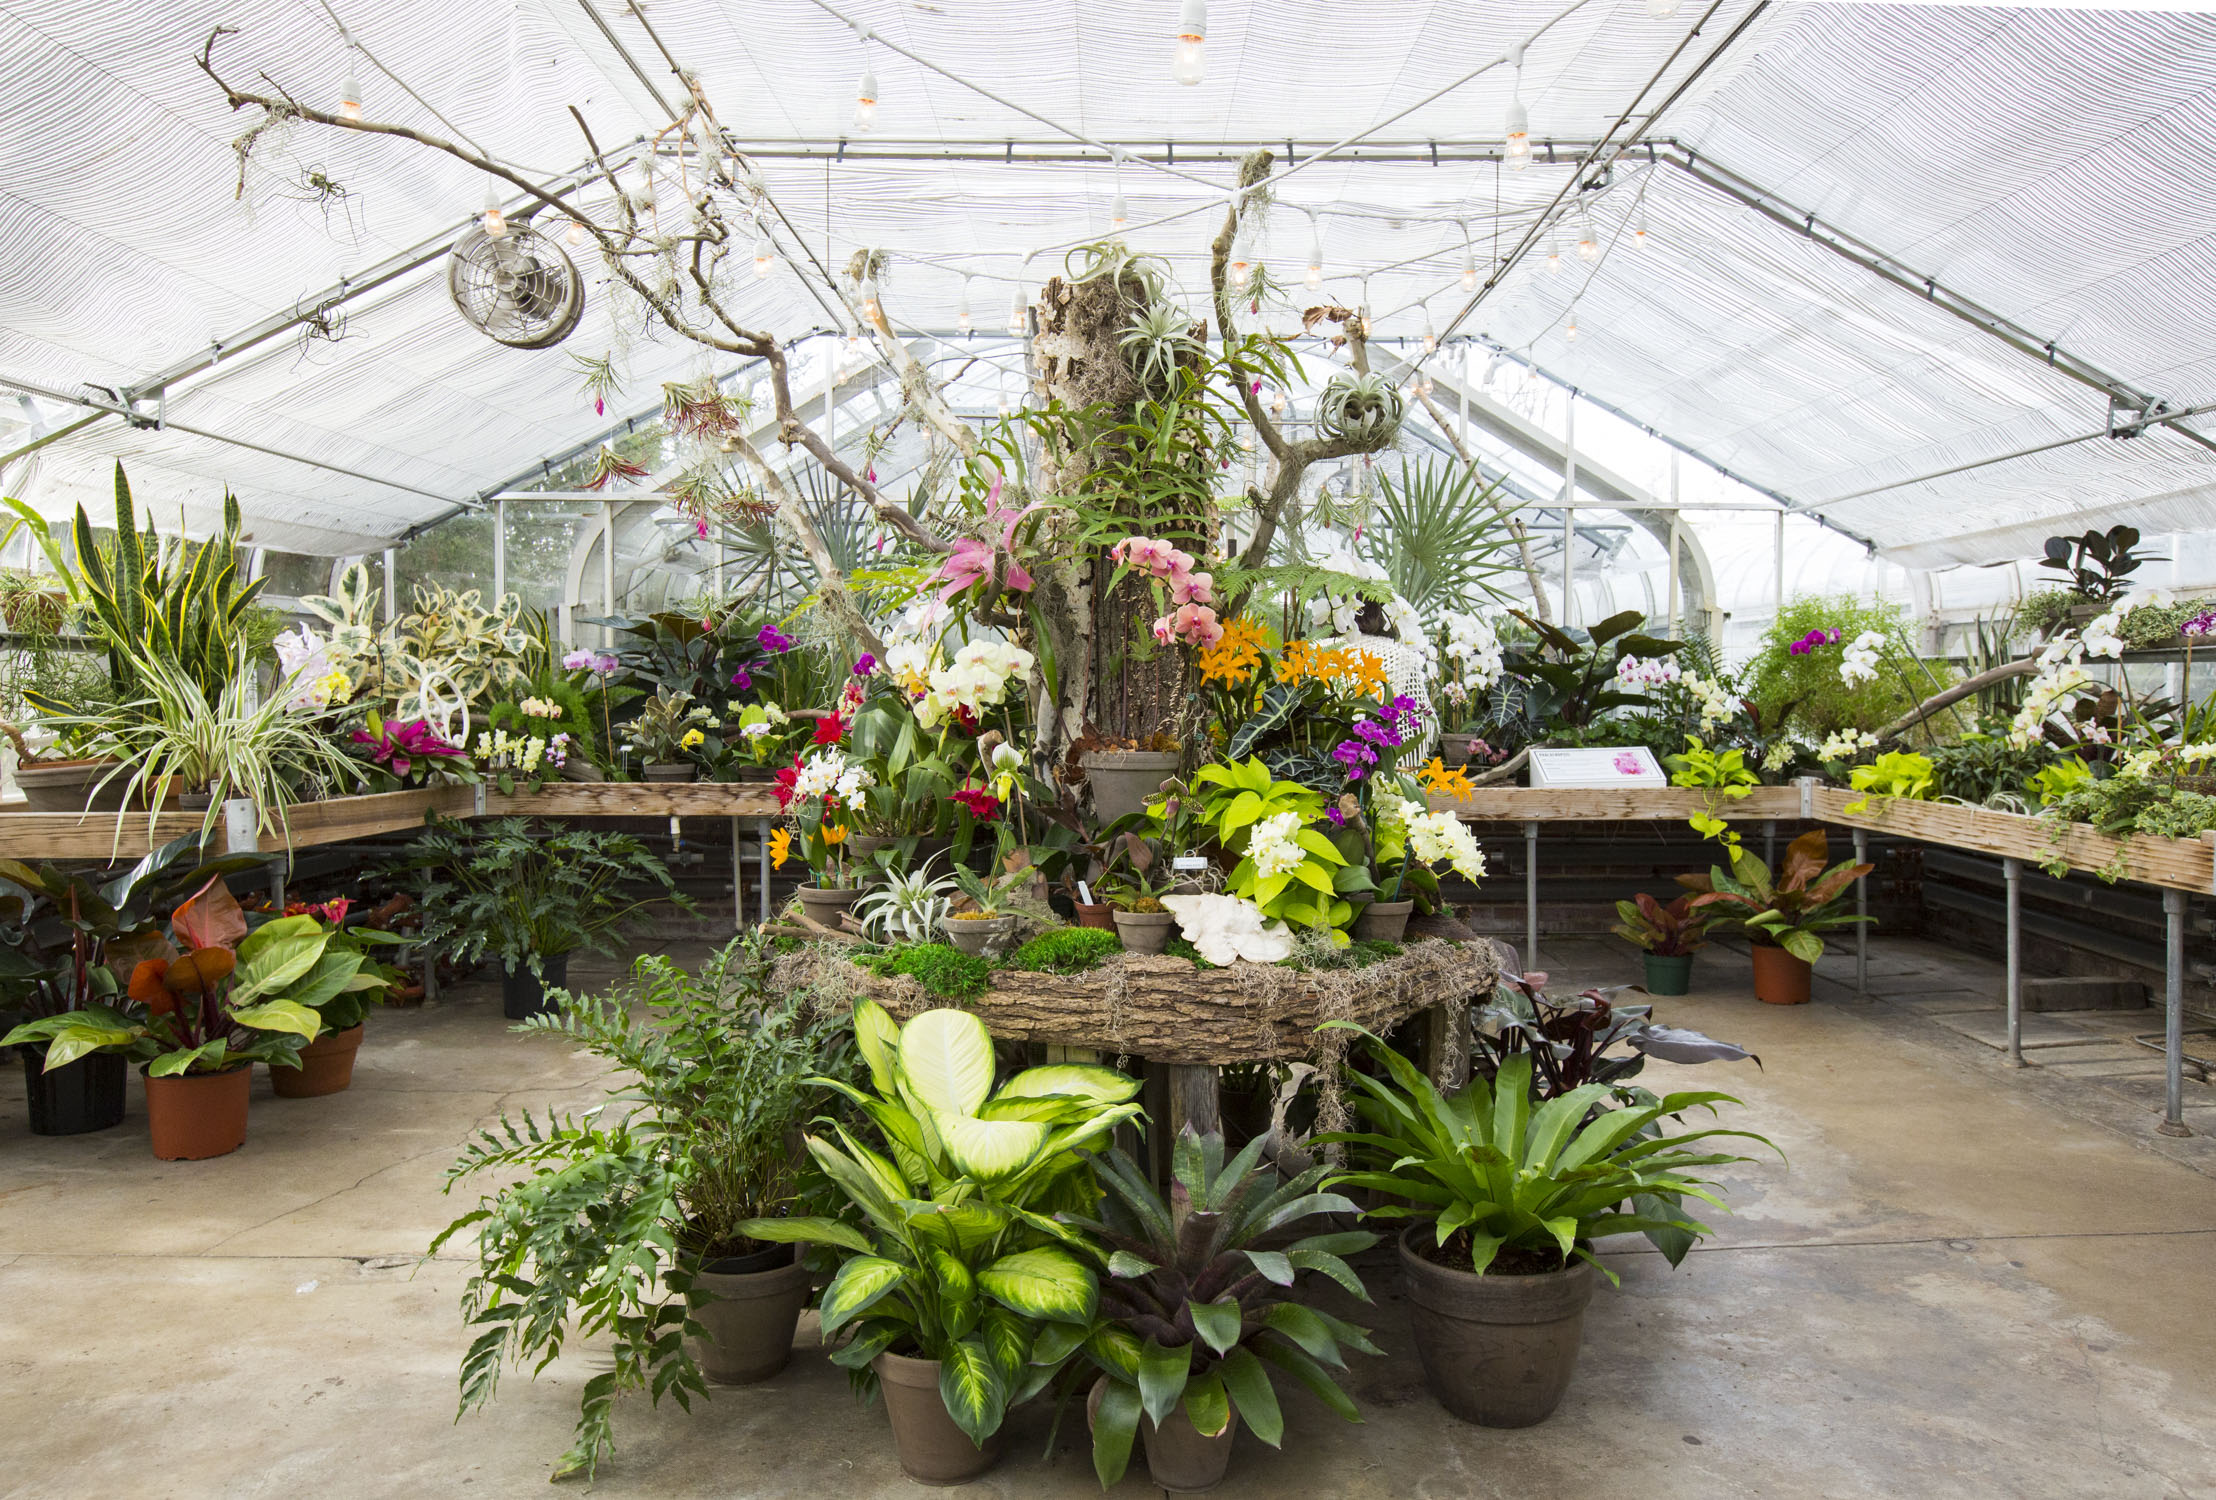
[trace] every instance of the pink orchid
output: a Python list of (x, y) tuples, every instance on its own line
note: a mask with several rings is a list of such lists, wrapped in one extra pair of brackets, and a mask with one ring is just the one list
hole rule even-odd
[(997, 546), (979, 536), (959, 538), (943, 564), (927, 582), (943, 582), (938, 597), (943, 604), (972, 586), (1001, 584), (1010, 589), (1027, 592), (1034, 587), (1034, 579), (1013, 555), (1015, 532), (1023, 520), (1043, 505), (1040, 501), (1018, 510), (1000, 505), (1003, 480), (996, 476), (987, 498), (987, 509), (979, 531), (988, 535), (997, 524), (1001, 529)]
[(1213, 646), (1223, 637), (1224, 631), (1214, 610), (1205, 604), (1186, 603), (1171, 614), (1160, 617), (1153, 624), (1153, 633), (1158, 641), (1167, 644), (1174, 638), (1204, 648)]
[(1190, 604), (1208, 605), (1213, 603), (1213, 576), (1206, 572), (1192, 572), (1171, 577), (1169, 584), (1172, 603), (1180, 606)]

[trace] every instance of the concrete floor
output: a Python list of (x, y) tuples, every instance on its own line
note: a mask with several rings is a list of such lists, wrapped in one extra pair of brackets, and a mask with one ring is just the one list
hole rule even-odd
[[(1824, 978), (1811, 1007), (1775, 1010), (1750, 999), (1741, 955), (1704, 954), (1692, 998), (1665, 1003), (1663, 1018), (1745, 1043), (1764, 1063), (1701, 1069), (1697, 1086), (1730, 1088), (1791, 1159), (1729, 1173), (1735, 1212), (1677, 1273), (1637, 1241), (1607, 1256), (1624, 1280), (1588, 1313), (1582, 1363), (1563, 1409), (1538, 1429), (1491, 1433), (1449, 1419), (1424, 1393), (1389, 1260), (1372, 1257), (1376, 1308), (1357, 1310), (1389, 1357), (1357, 1360), (1348, 1382), (1368, 1421), (1354, 1428), (1301, 1399), (1282, 1454), (1243, 1438), (1224, 1496), (2216, 1496), (2216, 1165), (2207, 1141), (2159, 1142), (2139, 1086), (2044, 1065), (2015, 1074), (1969, 1032), (1934, 1019), (1930, 996), (1997, 995), (1994, 967), (1931, 945), (1878, 941), (1871, 1002)], [(441, 1173), (466, 1133), (501, 1109), (583, 1108), (602, 1096), (594, 1067), (552, 1041), (505, 1035), (490, 988), (467, 986), (438, 1007), (376, 1016), (352, 1092), (320, 1101), (277, 1101), (259, 1084), (248, 1146), (218, 1162), (162, 1165), (148, 1155), (138, 1099), (125, 1126), (97, 1137), (42, 1141), (24, 1133), (19, 1073), (0, 1079), (0, 1495), (84, 1497), (535, 1495), (565, 1441), (593, 1355), (582, 1345), (535, 1382), (513, 1374), (490, 1412), (453, 1424), (463, 1258), (415, 1259), (461, 1204), (440, 1195)], [(596, 1490), (614, 1497), (908, 1495), (880, 1412), (856, 1408), (805, 1322), (792, 1368), (773, 1384), (720, 1394), (690, 1415), (630, 1403)], [(1001, 1468), (965, 1494), (1080, 1497), (1099, 1491), (1073, 1435), (1042, 1459), (1046, 1414), (1024, 1412)], [(1629, 978), (1628, 955), (1596, 943), (1548, 945), (1546, 966), (1584, 981)], [(2196, 1128), (2216, 1133), (2216, 1088), (2188, 1083)], [(1139, 1464), (1117, 1493), (1150, 1493)], [(1658, 1088), (1691, 1071), (1654, 1068)]]

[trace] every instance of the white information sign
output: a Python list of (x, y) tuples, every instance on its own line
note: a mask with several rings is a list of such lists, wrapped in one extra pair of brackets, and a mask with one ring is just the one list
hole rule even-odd
[(1583, 788), (1668, 785), (1667, 777), (1648, 747), (1640, 746), (1534, 749), (1531, 753), (1531, 783), (1532, 787)]

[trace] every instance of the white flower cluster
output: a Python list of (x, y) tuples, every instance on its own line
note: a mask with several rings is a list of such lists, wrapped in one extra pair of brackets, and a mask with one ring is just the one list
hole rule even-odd
[[(1430, 867), (1448, 866), (1472, 882), (1486, 874), (1486, 863), (1467, 825), (1451, 812), (1418, 811), (1406, 818), (1411, 856)], [(1404, 810), (1414, 805), (1404, 804)]]
[(1865, 630), (1856, 636), (1845, 648), (1839, 669), (1840, 680), (1847, 686), (1877, 680), (1879, 653), (1887, 638), (1880, 632)]
[[(972, 717), (981, 717), (983, 710), (1003, 703), (1009, 681), (1029, 672), (1034, 662), (1033, 654), (999, 639), (968, 642), (957, 653), (951, 665), (931, 671), (927, 679), (927, 691), (915, 707), (917, 722), (928, 730), (966, 709)], [(899, 678), (907, 664), (894, 660), (897, 647), (888, 652), (888, 668)]]
[(1501, 679), (1500, 634), (1491, 621), (1474, 614), (1449, 614), (1441, 623), (1447, 627), (1447, 660), (1461, 663), (1463, 684), (1473, 692), (1483, 692)]
[(566, 760), (568, 734), (558, 734), (550, 740), (543, 737), (512, 735), (507, 730), (481, 731), (473, 748), (473, 757), (489, 768), (527, 773), (537, 770), (542, 765), (558, 770)]
[(2167, 745), (2128, 752), (2120, 767), (2120, 774), (2144, 778), (2163, 770), (2194, 766), (2216, 758), (2216, 742), (2193, 742), (2176, 745)]
[(1817, 749), (1817, 759), (1827, 762), (1852, 760), (1862, 752), (1876, 748), (1879, 740), (1875, 734), (1853, 728), (1832, 732)]
[(1308, 601), (1307, 612), (1312, 630), (1337, 635), (1348, 635), (1354, 632), (1362, 601), (1358, 596), (1319, 594)]
[(1719, 724), (1728, 722), (1738, 713), (1739, 705), (1725, 685), (1719, 680), (1705, 677), (1693, 670), (1685, 670), (1680, 674), (1679, 683), (1693, 698), (1698, 716), (1700, 732), (1706, 734)]
[(1798, 742), (1788, 738), (1779, 738), (1762, 757), (1761, 768), (1767, 772), (1775, 772), (1783, 769), (1790, 764), (1802, 747)]
[(2125, 645), (2119, 632), (2125, 610), (2111, 609), (2086, 624), (2079, 637), (2086, 653), (2094, 657), (2113, 659), (2120, 658)]
[(559, 703), (534, 697), (524, 697), (517, 706), (524, 715), (537, 718), (559, 718), (563, 712)]
[(1252, 862), (1258, 875), (1265, 878), (1289, 872), (1305, 862), (1308, 853), (1295, 841), (1304, 821), (1297, 812), (1287, 811), (1262, 820), (1253, 826), (1246, 855)]
[(2080, 664), (2082, 644), (2059, 637), (2040, 657), (2042, 670), (2027, 688), (2024, 702), (2012, 723), (2009, 738), (2011, 745), (2019, 749), (2028, 748), (2040, 740), (2046, 720), (2058, 704), (2094, 681)]

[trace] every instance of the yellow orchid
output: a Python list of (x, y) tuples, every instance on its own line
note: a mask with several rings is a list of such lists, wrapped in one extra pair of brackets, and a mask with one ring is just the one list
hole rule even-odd
[(786, 864), (790, 855), (792, 840), (792, 833), (783, 827), (772, 830), (769, 839), (769, 851), (771, 855), (773, 867), (780, 869)]

